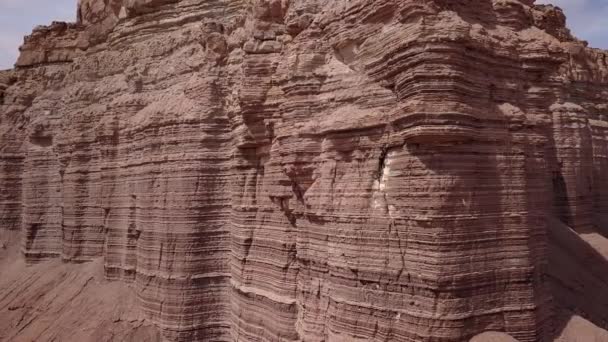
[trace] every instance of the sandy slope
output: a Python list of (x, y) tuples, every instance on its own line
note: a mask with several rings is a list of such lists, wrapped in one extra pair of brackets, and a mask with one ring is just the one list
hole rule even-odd
[(37, 341), (157, 341), (159, 337), (155, 329), (140, 317), (132, 289), (119, 282), (108, 282), (103, 279), (102, 265), (100, 260), (86, 264), (65, 264), (58, 260), (44, 263), (34, 266), (26, 266), (20, 257), (16, 257), (18, 247), (14, 234), (9, 235), (5, 233), (0, 239), (0, 341)]
[(567, 226), (557, 220), (552, 220), (549, 235), (550, 242), (549, 251), (549, 282), (552, 293), (557, 314), (556, 325), (556, 341), (565, 342), (603, 342), (608, 341), (608, 332), (604, 329), (608, 327), (608, 260), (606, 252), (608, 248), (608, 240), (602, 235), (601, 231), (578, 234)]

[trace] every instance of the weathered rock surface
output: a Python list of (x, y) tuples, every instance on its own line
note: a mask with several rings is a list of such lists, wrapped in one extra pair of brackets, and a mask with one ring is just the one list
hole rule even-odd
[[(102, 264), (106, 281), (76, 296), (89, 303), (99, 293), (119, 286), (121, 307), (139, 317), (103, 331), (120, 331), (120, 339), (162, 339), (170, 341), (465, 341), (487, 337), (526, 342), (562, 339), (590, 326), (599, 339), (608, 325), (608, 247), (608, 102), (608, 52), (590, 48), (570, 35), (561, 9), (524, 0), (350, 0), (79, 0), (77, 23), (38, 27), (26, 38), (15, 70), (0, 71), (0, 232), (21, 235), (21, 254), (29, 266), (4, 266), (15, 280), (0, 284), (0, 314), (11, 318), (0, 325), (3, 339), (40, 340), (87, 338), (46, 332), (52, 311), (39, 309), (40, 305), (59, 310), (68, 326), (80, 326), (80, 311), (61, 295), (57, 299), (39, 297), (46, 281), (68, 289), (89, 288), (87, 275), (97, 262)], [(74, 284), (41, 273), (44, 264), (53, 272), (72, 272)], [(26, 327), (11, 308), (29, 302)], [(105, 297), (96, 309), (103, 318), (116, 302)], [(35, 286), (19, 291), (23, 278)], [(6, 265), (18, 258), (8, 252)]]

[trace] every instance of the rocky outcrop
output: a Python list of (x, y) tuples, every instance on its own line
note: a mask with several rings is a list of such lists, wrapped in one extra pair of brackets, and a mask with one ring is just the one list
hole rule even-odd
[[(571, 37), (560, 8), (515, 0), (453, 1), (197, 0), (111, 1), (80, 0), (77, 23), (37, 28), (25, 41), (15, 70), (0, 73), (0, 204), (1, 230), (20, 230), (22, 254), (29, 265), (60, 257), (66, 264), (102, 260), (106, 279), (131, 284), (138, 308), (168, 341), (462, 341), (484, 337), (548, 342), (562, 333), (562, 315), (573, 312), (606, 329), (600, 304), (582, 305), (586, 297), (570, 283), (576, 274), (554, 269), (564, 255), (573, 268), (594, 252), (580, 252), (588, 233), (599, 233), (607, 210), (608, 54)], [(601, 264), (579, 278), (593, 279), (594, 289), (601, 293)], [(567, 291), (574, 291), (574, 300), (563, 299)]]

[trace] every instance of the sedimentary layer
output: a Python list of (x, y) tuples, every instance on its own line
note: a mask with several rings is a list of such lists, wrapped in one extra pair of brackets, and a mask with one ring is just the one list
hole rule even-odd
[[(21, 254), (27, 264), (101, 262), (107, 279), (127, 286), (138, 311), (169, 341), (465, 341), (489, 331), (522, 341), (549, 341), (568, 334), (563, 316), (578, 315), (601, 329), (608, 327), (599, 308), (582, 305), (586, 296), (568, 285), (574, 274), (554, 270), (562, 256), (576, 268), (583, 254), (566, 243), (595, 247), (607, 244), (602, 228), (608, 213), (608, 103), (608, 52), (590, 48), (569, 33), (561, 9), (528, 1), (278, 0), (80, 0), (77, 22), (38, 27), (25, 40), (15, 69), (0, 72), (0, 231), (19, 231)], [(585, 276), (601, 290), (601, 262)], [(574, 297), (554, 295), (572, 290)]]

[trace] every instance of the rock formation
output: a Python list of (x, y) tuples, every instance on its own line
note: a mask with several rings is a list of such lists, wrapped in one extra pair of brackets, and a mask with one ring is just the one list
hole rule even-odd
[[(166, 341), (454, 341), (483, 340), (484, 336), (525, 342), (550, 341), (564, 335), (571, 316), (599, 329), (608, 328), (608, 276), (606, 244), (608, 209), (608, 52), (590, 48), (569, 33), (561, 9), (527, 0), (79, 0), (77, 22), (38, 27), (25, 39), (15, 70), (0, 71), (0, 233), (19, 232), (21, 253), (27, 264), (102, 262), (106, 279), (131, 286), (134, 306)], [(3, 287), (0, 280), (0, 294), (13, 298), (10, 305), (0, 300), (0, 315), (15, 307), (14, 282)], [(17, 338), (25, 323), (18, 321), (3, 338)], [(25, 309), (22, 317), (41, 319)]]

